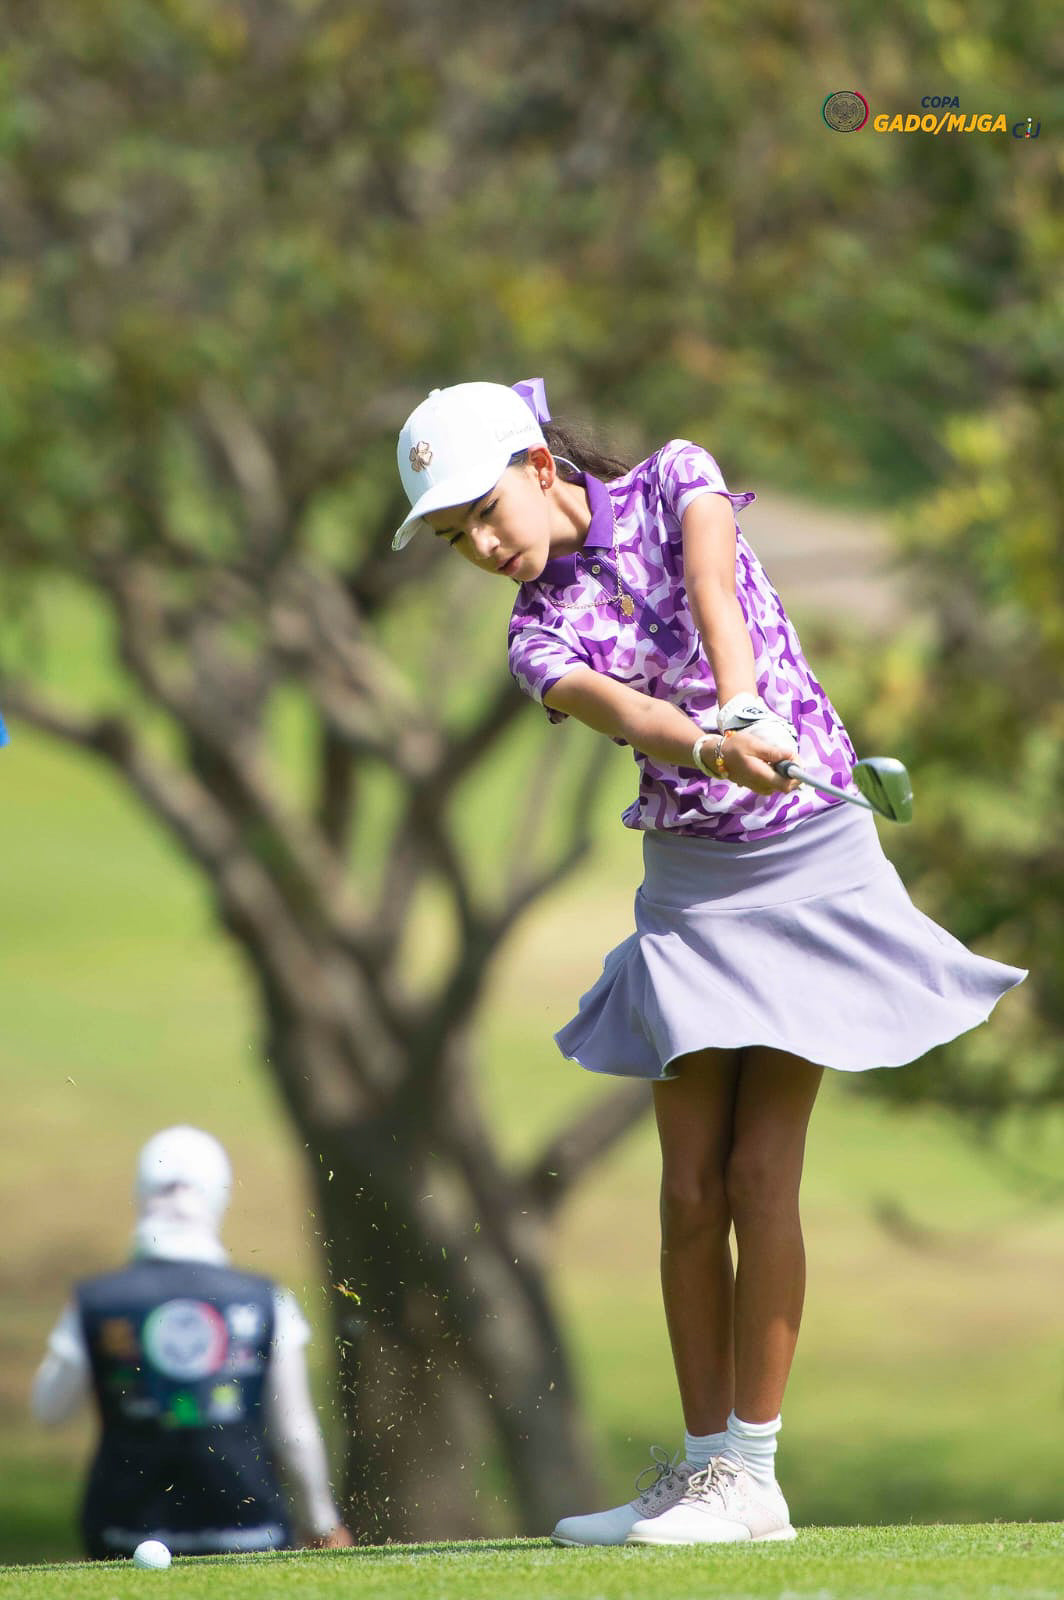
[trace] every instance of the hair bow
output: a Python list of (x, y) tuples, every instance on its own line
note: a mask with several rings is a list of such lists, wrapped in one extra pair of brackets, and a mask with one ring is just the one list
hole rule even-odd
[(512, 386), (513, 391), (523, 399), (541, 425), (551, 420), (551, 415), (547, 402), (544, 381), (539, 377), (520, 381)]

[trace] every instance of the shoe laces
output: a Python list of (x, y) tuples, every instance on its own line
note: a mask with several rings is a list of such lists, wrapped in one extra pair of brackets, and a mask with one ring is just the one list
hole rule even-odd
[(691, 1474), (688, 1480), (684, 1499), (706, 1503), (716, 1500), (723, 1509), (727, 1492), (735, 1486), (739, 1473), (743, 1470), (741, 1464), (726, 1456), (717, 1456), (712, 1459), (706, 1467)]
[[(677, 1487), (680, 1476), (678, 1472), (679, 1452), (672, 1456), (662, 1447), (655, 1445), (650, 1450), (652, 1459), (638, 1475), (635, 1484), (640, 1509), (649, 1509)], [(648, 1482), (648, 1474), (653, 1474)]]

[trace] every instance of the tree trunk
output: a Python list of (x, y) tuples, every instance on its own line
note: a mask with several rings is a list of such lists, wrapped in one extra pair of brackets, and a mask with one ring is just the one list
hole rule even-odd
[[(540, 870), (511, 882), (498, 905), (480, 905), (453, 837), (424, 803), (426, 784), (408, 773), (414, 851), (401, 830), (379, 905), (370, 913), (331, 846), (287, 808), (269, 786), (252, 743), (211, 722), (210, 708), (164, 680), (149, 653), (155, 630), (150, 587), (131, 578), (120, 594), (128, 663), (173, 718), (184, 718), (191, 765), (179, 771), (150, 751), (132, 725), (120, 718), (80, 716), (22, 689), (18, 704), (38, 725), (114, 763), (210, 879), (220, 920), (244, 953), (259, 989), (266, 1026), (266, 1061), (307, 1150), (339, 1344), (348, 1451), (346, 1474), (354, 1532), (364, 1540), (496, 1531), (542, 1533), (563, 1513), (590, 1502), (592, 1486), (571, 1373), (543, 1271), (543, 1241), (549, 1221), (571, 1186), (647, 1108), (647, 1094), (623, 1091), (555, 1136), (522, 1173), (504, 1168), (470, 1083), (469, 1034), (491, 961), (523, 909), (574, 866), (583, 854), (598, 764), (590, 763), (575, 801), (569, 836)], [(453, 965), (435, 986), (411, 993), (404, 979), (400, 935), (420, 878), (441, 877), (452, 894), (461, 936)], [(441, 764), (451, 782), (500, 733), (506, 693)]]
[[(546, 1285), (542, 1258), (545, 1229), (532, 1207), (518, 1207), (515, 1193), (484, 1196), (484, 1171), (472, 1174), (462, 1150), (451, 1149), (438, 1107), (411, 1108), (408, 1094), (382, 1110), (337, 1108), (335, 1116), (299, 1095), (292, 1111), (306, 1146), (338, 1348), (338, 1396), (347, 1436), (341, 1507), (356, 1538), (371, 1542), (417, 1538), (456, 1538), (489, 1532), (543, 1534), (564, 1514), (594, 1497), (590, 1455), (562, 1334)], [(307, 1027), (278, 1026), (276, 1014), (270, 1061), (283, 1083), (320, 1077), (309, 1060)], [(290, 1055), (297, 1040), (301, 1061)]]

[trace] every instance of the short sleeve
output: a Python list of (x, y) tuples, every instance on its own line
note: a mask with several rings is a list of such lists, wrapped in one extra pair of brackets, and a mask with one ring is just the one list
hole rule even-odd
[(729, 491), (717, 462), (707, 451), (690, 441), (678, 439), (671, 441), (658, 452), (657, 468), (663, 503), (680, 521), (691, 502), (707, 493), (720, 493), (729, 498), (736, 512), (755, 500), (756, 496), (752, 491), (733, 493)]
[[(581, 648), (578, 637), (562, 622), (557, 628), (547, 626), (535, 615), (522, 616), (515, 614), (511, 619), (509, 631), (509, 660), (510, 670), (520, 689), (542, 705), (544, 695), (565, 675), (577, 667), (591, 665)], [(548, 720), (557, 723), (565, 720), (569, 714), (544, 706)]]

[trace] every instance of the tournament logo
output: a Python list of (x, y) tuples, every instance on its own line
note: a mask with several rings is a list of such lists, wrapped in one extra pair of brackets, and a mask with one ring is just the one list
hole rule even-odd
[(225, 1320), (213, 1305), (192, 1300), (180, 1299), (167, 1302), (155, 1309), (145, 1321), (142, 1337), (145, 1355), (153, 1367), (167, 1377), (185, 1382), (193, 1381), (207, 1377), (218, 1371), (224, 1363), (229, 1343), (229, 1335)]
[(846, 133), (856, 131), (862, 128), (868, 120), (869, 112), (868, 103), (858, 91), (854, 90), (832, 92), (827, 96), (822, 106), (822, 116), (827, 125), (835, 131)]

